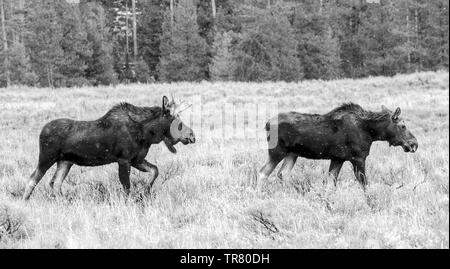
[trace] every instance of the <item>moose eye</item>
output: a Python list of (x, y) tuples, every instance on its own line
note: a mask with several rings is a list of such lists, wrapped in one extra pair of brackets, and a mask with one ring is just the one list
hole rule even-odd
[(406, 127), (407, 126), (403, 125), (402, 124), (401, 129), (406, 129)]
[(179, 123), (178, 128), (179, 131), (183, 130), (182, 129), (182, 125), (183, 124)]

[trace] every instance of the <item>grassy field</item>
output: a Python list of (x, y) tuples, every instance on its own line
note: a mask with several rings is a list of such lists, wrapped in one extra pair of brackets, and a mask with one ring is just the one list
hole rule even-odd
[[(449, 248), (449, 72), (438, 72), (363, 79), (359, 80), (313, 81), (298, 83), (183, 83), (64, 89), (41, 89), (17, 87), (0, 90), (0, 248)], [(250, 186), (266, 158), (266, 150), (252, 146), (252, 139), (215, 136), (200, 136), (195, 145), (177, 145), (178, 154), (171, 154), (162, 144), (151, 147), (147, 160), (159, 166), (160, 174), (150, 194), (145, 189), (148, 175), (133, 169), (131, 202), (123, 200), (116, 165), (89, 168), (74, 166), (63, 186), (64, 198), (55, 199), (44, 183), (53, 175), (54, 167), (44, 177), (27, 203), (20, 200), (26, 181), (36, 166), (38, 154), (38, 135), (43, 125), (51, 119), (66, 117), (81, 120), (91, 120), (100, 117), (115, 103), (125, 101), (144, 106), (160, 105), (161, 95), (172, 93), (182, 99), (201, 94), (204, 120), (211, 120), (216, 109), (224, 103), (240, 104), (276, 101), (282, 111), (294, 110), (311, 113), (325, 113), (341, 103), (351, 101), (358, 103), (368, 110), (379, 111), (382, 104), (392, 109), (400, 105), (407, 125), (420, 142), (416, 154), (404, 153), (400, 147), (390, 148), (386, 142), (374, 143), (367, 165), (368, 189), (365, 194), (354, 178), (349, 163), (345, 164), (337, 187), (322, 182), (331, 177), (327, 175), (328, 162), (299, 159), (291, 175), (281, 183), (274, 175), (259, 193)], [(264, 136), (264, 131), (259, 126), (257, 132)]]

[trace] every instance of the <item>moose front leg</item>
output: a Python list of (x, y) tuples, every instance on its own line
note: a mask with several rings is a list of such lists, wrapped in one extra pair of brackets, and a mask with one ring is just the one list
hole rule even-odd
[(154, 165), (145, 160), (141, 161), (143, 162), (137, 164), (133, 164), (132, 166), (140, 171), (145, 172), (152, 172), (153, 175), (151, 180), (150, 183), (150, 188), (151, 190), (152, 186), (154, 183), (159, 174), (159, 172), (157, 166)]
[(129, 162), (119, 162), (119, 178), (124, 190), (125, 195), (128, 196), (130, 192), (130, 177), (129, 179), (130, 173), (130, 168), (131, 166)]
[(163, 141), (168, 149), (169, 149), (169, 151), (175, 154), (177, 153), (177, 151), (173, 144), (171, 140), (165, 136), (163, 137)]
[(358, 181), (362, 186), (364, 191), (366, 191), (367, 183), (367, 181), (365, 173), (365, 158), (359, 158), (351, 161), (351, 162), (353, 166), (355, 176)]

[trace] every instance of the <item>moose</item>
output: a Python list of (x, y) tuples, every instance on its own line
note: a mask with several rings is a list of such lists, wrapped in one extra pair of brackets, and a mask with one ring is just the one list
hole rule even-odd
[(153, 173), (150, 183), (150, 189), (158, 175), (158, 167), (145, 160), (147, 154), (151, 145), (163, 142), (172, 153), (177, 153), (175, 145), (180, 142), (185, 145), (195, 143), (195, 138), (193, 130), (184, 124), (179, 117), (181, 112), (189, 107), (186, 103), (176, 104), (172, 96), (171, 102), (165, 95), (162, 99), (162, 107), (157, 106), (149, 107), (140, 107), (127, 103), (121, 103), (113, 107), (101, 118), (91, 121), (77, 121), (69, 119), (56, 119), (46, 124), (41, 131), (39, 138), (39, 157), (37, 167), (31, 176), (24, 192), (23, 199), (28, 200), (35, 187), (45, 174), (48, 169), (55, 163), (57, 164), (56, 172), (48, 183), (48, 187), (54, 191), (56, 195), (62, 195), (61, 186), (71, 167), (75, 164), (81, 166), (98, 166), (113, 163), (118, 163), (118, 174), (126, 196), (130, 193), (130, 168), (132, 167), (143, 172), (149, 172)]
[(318, 159), (331, 160), (328, 172), (334, 176), (334, 185), (336, 186), (341, 169), (345, 161), (351, 162), (355, 176), (365, 192), (367, 183), (365, 172), (366, 159), (369, 154), (372, 143), (376, 141), (387, 141), (390, 146), (401, 146), (405, 152), (416, 152), (419, 142), (407, 128), (404, 121), (400, 116), (402, 110), (398, 108), (393, 112), (382, 105), (382, 112), (373, 112), (365, 110), (358, 104), (348, 103), (344, 104), (323, 115), (317, 114), (304, 114), (296, 112), (279, 113), (276, 117), (269, 120), (265, 126), (268, 141), (273, 138), (273, 146), (269, 146), (267, 163), (260, 169), (258, 187), (266, 180), (280, 162), (284, 160), (277, 175), (279, 179), (291, 171), (296, 161), (299, 156), (310, 159)]

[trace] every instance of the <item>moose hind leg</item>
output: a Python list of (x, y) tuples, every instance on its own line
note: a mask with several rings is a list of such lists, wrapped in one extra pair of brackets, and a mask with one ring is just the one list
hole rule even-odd
[(35, 170), (30, 177), (30, 178), (26, 186), (25, 191), (23, 196), (23, 200), (28, 200), (32, 193), (34, 189), (38, 183), (42, 178), (45, 174), (46, 173), (42, 171), (38, 168), (35, 169)]
[(56, 176), (56, 172), (52, 177), (47, 183), (47, 185), (48, 189), (53, 190), (55, 180)]
[(73, 163), (66, 161), (60, 161), (58, 162), (57, 163), (57, 168), (53, 178), (50, 184), (54, 185), (54, 189), (55, 195), (63, 196), (62, 195), (62, 189), (61, 191), (62, 184), (68, 173), (73, 164)]
[(282, 152), (279, 150), (275, 150), (273, 151), (269, 150), (269, 158), (265, 165), (260, 169), (258, 179), (256, 183), (256, 185), (257, 189), (261, 189), (262, 185), (273, 171), (281, 160), (286, 156), (286, 153)]
[(43, 177), (47, 171), (54, 163), (54, 161), (47, 160), (43, 160), (42, 155), (40, 157), (38, 166), (34, 171), (30, 177), (30, 178), (26, 186), (25, 191), (23, 196), (23, 200), (28, 200), (30, 197), (34, 189), (39, 182)]
[(130, 177), (129, 179), (130, 173), (130, 164), (127, 162), (123, 162), (119, 163), (119, 179), (123, 187), (125, 195), (128, 196), (130, 192)]
[(365, 173), (365, 160), (361, 159), (357, 159), (357, 160), (352, 161), (352, 163), (354, 171), (355, 176), (358, 181), (362, 186), (363, 190), (366, 191), (367, 184), (367, 179)]
[(152, 174), (152, 178), (149, 185), (150, 189), (151, 189), (155, 181), (159, 174), (158, 167), (145, 160), (142, 161), (144, 162), (137, 164), (133, 164), (132, 166), (140, 171), (145, 172), (151, 172)]
[(279, 179), (283, 179), (283, 175), (285, 175), (289, 173), (292, 169), (294, 166), (297, 159), (297, 156), (294, 154), (290, 153), (289, 155), (284, 158), (284, 161), (280, 169), (277, 174), (277, 176)]
[(344, 162), (341, 160), (331, 160), (329, 170), (329, 172), (333, 177), (335, 187), (337, 184), (338, 179), (339, 175), (340, 172)]

